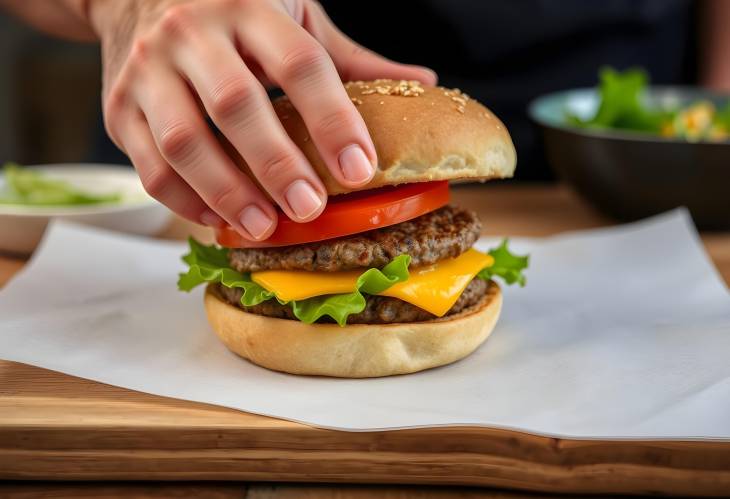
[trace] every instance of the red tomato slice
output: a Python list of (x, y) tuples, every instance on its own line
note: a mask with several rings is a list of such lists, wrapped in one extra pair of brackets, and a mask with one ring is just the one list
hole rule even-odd
[(412, 219), (446, 205), (449, 200), (448, 181), (434, 181), (393, 187), (386, 187), (330, 197), (323, 213), (315, 220), (305, 223), (297, 223), (288, 218), (280, 210), (277, 228), (267, 240), (258, 242), (248, 241), (228, 225), (215, 231), (218, 243), (226, 247), (237, 248), (255, 248), (293, 245), (341, 237), (395, 224)]

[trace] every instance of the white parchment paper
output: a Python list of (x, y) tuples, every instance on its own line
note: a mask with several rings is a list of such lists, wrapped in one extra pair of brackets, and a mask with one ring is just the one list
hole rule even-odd
[[(527, 288), (506, 288), (503, 315), (492, 336), (472, 356), (452, 365), (412, 375), (366, 380), (350, 380), (292, 376), (261, 369), (228, 352), (209, 329), (202, 305), (202, 289), (189, 295), (176, 291), (176, 274), (184, 268), (178, 257), (185, 251), (182, 244), (148, 240), (59, 223), (54, 224), (29, 265), (0, 292), (0, 357), (140, 391), (223, 406), (342, 430), (366, 430), (445, 425), (484, 425), (564, 437), (603, 438), (730, 439), (730, 295), (703, 250), (688, 214), (680, 210), (640, 223), (537, 240), (513, 240), (514, 250), (532, 254)], [(479, 247), (485, 248), (494, 241), (480, 241)]]

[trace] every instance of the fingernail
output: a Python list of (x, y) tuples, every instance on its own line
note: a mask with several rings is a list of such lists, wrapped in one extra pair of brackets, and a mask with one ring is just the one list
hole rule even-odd
[(359, 145), (351, 145), (344, 149), (340, 154), (338, 159), (344, 178), (349, 181), (360, 184), (369, 181), (374, 172), (374, 169), (370, 161), (365, 153)]
[(261, 239), (270, 229), (274, 222), (267, 214), (256, 205), (250, 205), (243, 209), (240, 215), (239, 220), (243, 226), (254, 239)]
[(285, 197), (289, 205), (296, 215), (301, 219), (306, 219), (320, 209), (323, 203), (319, 196), (312, 186), (307, 182), (303, 180), (296, 180), (286, 189)]
[(202, 224), (206, 226), (213, 227), (220, 227), (225, 224), (224, 220), (210, 209), (206, 209), (206, 210), (202, 212), (199, 218)]
[(438, 82), (438, 74), (433, 70), (427, 67), (423, 66), (415, 66), (419, 69), (423, 71), (428, 73), (430, 75), (433, 82)]

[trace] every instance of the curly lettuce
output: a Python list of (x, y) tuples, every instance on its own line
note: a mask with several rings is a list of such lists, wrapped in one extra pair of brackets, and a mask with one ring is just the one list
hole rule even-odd
[[(290, 306), (296, 318), (310, 324), (325, 316), (329, 317), (341, 326), (345, 325), (349, 316), (363, 311), (366, 305), (366, 294), (377, 295), (397, 283), (405, 281), (409, 278), (408, 268), (412, 257), (401, 254), (381, 269), (371, 268), (365, 271), (358, 277), (354, 291), (350, 293), (318, 296), (302, 300), (284, 301), (252, 280), (250, 273), (241, 273), (231, 268), (228, 259), (228, 249), (212, 245), (206, 246), (190, 237), (189, 242), (190, 251), (181, 258), (189, 267), (187, 272), (179, 274), (178, 285), (179, 290), (188, 292), (199, 285), (209, 283), (219, 283), (226, 287), (242, 289), (241, 305), (254, 306), (271, 299), (276, 299), (279, 303)], [(488, 252), (494, 259), (494, 264), (480, 272), (476, 277), (487, 280), (498, 276), (508, 284), (518, 283), (524, 287), (525, 277), (522, 272), (527, 267), (528, 257), (515, 256), (509, 251), (506, 239), (499, 247)]]
[(494, 263), (490, 266), (480, 271), (477, 277), (482, 279), (487, 280), (497, 277), (501, 278), (505, 283), (510, 285), (516, 283), (523, 287), (526, 285), (526, 278), (523, 272), (529, 266), (529, 256), (518, 256), (510, 252), (508, 248), (508, 239), (504, 239), (498, 247), (491, 250), (487, 253), (494, 258)]
[(183, 256), (183, 261), (189, 265), (188, 271), (179, 275), (178, 288), (183, 291), (189, 291), (202, 283), (220, 283), (229, 288), (241, 288), (243, 292), (241, 302), (245, 306), (253, 306), (270, 299), (276, 299), (282, 304), (290, 305), (295, 316), (304, 323), (312, 323), (325, 316), (329, 316), (341, 326), (345, 325), (349, 315), (362, 312), (367, 302), (363, 294), (377, 294), (387, 289), (394, 284), (408, 279), (409, 255), (400, 255), (381, 269), (372, 268), (365, 271), (358, 277), (354, 291), (350, 293), (318, 296), (302, 300), (286, 301), (279, 300), (274, 293), (265, 289), (253, 281), (249, 273), (241, 273), (229, 267), (227, 249), (214, 246), (205, 246), (190, 237), (190, 252)]

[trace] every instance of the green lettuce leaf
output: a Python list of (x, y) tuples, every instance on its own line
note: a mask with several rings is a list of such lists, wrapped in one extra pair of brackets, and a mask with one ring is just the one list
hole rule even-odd
[(80, 205), (117, 202), (121, 200), (121, 195), (117, 193), (106, 195), (97, 195), (80, 191), (66, 182), (48, 177), (42, 173), (21, 167), (13, 163), (6, 163), (3, 169), (5, 181), (5, 188), (0, 194), (0, 204), (16, 204), (45, 206), (52, 205)]
[(344, 326), (349, 315), (362, 312), (367, 304), (363, 293), (375, 295), (387, 289), (398, 282), (406, 281), (409, 277), (408, 268), (411, 259), (409, 255), (400, 255), (381, 269), (370, 268), (358, 277), (355, 291), (346, 294), (326, 295), (311, 298), (299, 301), (292, 301), (291, 305), (295, 316), (304, 322), (311, 323), (326, 315), (334, 319), (340, 326)]
[(227, 248), (219, 248), (213, 245), (207, 246), (200, 243), (193, 238), (189, 238), (190, 252), (183, 256), (183, 261), (189, 265), (188, 272), (179, 275), (178, 286), (180, 290), (188, 292), (197, 286), (204, 283), (220, 283), (229, 288), (243, 288), (242, 304), (246, 306), (252, 306), (273, 298), (275, 295), (251, 280), (250, 275), (238, 272), (230, 268), (227, 256), (228, 252)]
[(506, 284), (512, 284), (517, 283), (521, 286), (526, 285), (526, 278), (522, 271), (528, 267), (529, 261), (529, 256), (517, 256), (510, 252), (508, 248), (508, 239), (504, 239), (498, 247), (493, 249), (488, 252), (494, 259), (494, 264), (484, 269), (477, 274), (477, 277), (486, 280), (492, 279), (494, 277), (499, 277), (504, 280)]
[[(408, 266), (410, 262), (410, 255), (400, 255), (382, 269), (370, 268), (358, 277), (355, 290), (351, 293), (318, 296), (307, 299), (288, 302), (277, 300), (283, 304), (289, 304), (297, 318), (306, 323), (312, 323), (324, 316), (329, 316), (341, 326), (345, 325), (349, 315), (363, 311), (367, 302), (362, 293), (373, 294), (380, 293), (394, 284), (409, 279)], [(189, 240), (190, 252), (183, 256), (183, 261), (189, 265), (188, 271), (179, 275), (178, 288), (183, 291), (189, 291), (202, 283), (220, 283), (229, 288), (241, 288), (243, 292), (241, 302), (244, 306), (253, 306), (270, 299), (276, 298), (274, 293), (267, 290), (251, 280), (250, 274), (237, 272), (229, 266), (227, 249), (203, 245), (191, 238)]]
[(644, 70), (637, 68), (631, 68), (621, 72), (609, 67), (603, 67), (599, 73), (599, 87), (600, 103), (597, 112), (591, 119), (585, 120), (569, 113), (567, 115), (568, 122), (578, 126), (593, 128), (615, 128), (656, 133), (660, 132), (663, 124), (672, 120), (672, 113), (647, 107), (643, 102), (644, 95), (648, 87), (649, 81), (647, 74)]

